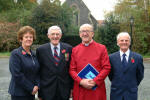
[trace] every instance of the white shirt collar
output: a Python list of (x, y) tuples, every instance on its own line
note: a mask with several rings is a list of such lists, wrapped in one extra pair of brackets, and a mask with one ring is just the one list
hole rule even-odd
[[(128, 49), (125, 53), (128, 58), (129, 56), (129, 54), (130, 50)], [(120, 49), (120, 55), (121, 57), (124, 53), (124, 51), (123, 53)]]
[[(52, 49), (54, 49), (55, 46), (51, 43), (50, 44)], [(60, 48), (60, 43), (56, 46), (58, 49), (59, 51)]]
[[(130, 50), (129, 49), (125, 52), (126, 55), (126, 57), (127, 63), (128, 61)], [(120, 57), (122, 62), (123, 56), (121, 56), (125, 53), (120, 50)]]
[[(56, 46), (57, 48), (58, 57), (60, 54), (60, 43)], [(50, 44), (52, 53), (54, 56), (54, 47), (55, 47), (51, 42)]]

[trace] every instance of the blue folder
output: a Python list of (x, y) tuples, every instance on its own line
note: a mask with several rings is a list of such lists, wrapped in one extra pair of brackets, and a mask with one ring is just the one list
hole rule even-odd
[[(78, 76), (82, 79), (94, 79), (99, 73), (91, 64), (87, 64), (78, 74)], [(97, 86), (95, 86), (91, 89), (94, 90), (95, 90)]]

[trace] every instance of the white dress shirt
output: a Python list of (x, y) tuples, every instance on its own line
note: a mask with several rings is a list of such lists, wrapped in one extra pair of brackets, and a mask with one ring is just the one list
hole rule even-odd
[[(59, 57), (60, 55), (60, 43), (56, 46), (57, 48), (57, 50), (56, 50), (58, 54)], [(51, 50), (54, 57), (54, 48), (55, 46), (51, 43), (50, 42)]]
[[(130, 50), (129, 49), (125, 52), (126, 56), (125, 55), (126, 58), (127, 63), (128, 62)], [(123, 59), (123, 54), (125, 53), (120, 50), (120, 54), (121, 62)]]

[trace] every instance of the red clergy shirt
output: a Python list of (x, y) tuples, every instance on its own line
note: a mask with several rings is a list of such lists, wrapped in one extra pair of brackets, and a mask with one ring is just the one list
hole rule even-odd
[[(106, 92), (105, 83), (104, 81), (107, 76), (109, 73), (111, 68), (110, 66), (109, 59), (106, 47), (104, 45), (97, 43), (94, 40), (93, 42), (88, 45), (90, 46), (86, 46), (83, 44), (82, 43), (73, 48), (71, 58), (70, 71), (69, 69), (70, 74), (74, 80), (73, 96), (73, 100), (106, 100)], [(81, 79), (77, 74), (89, 63), (96, 68), (95, 69), (99, 71), (99, 73), (93, 80), (96, 82), (97, 86), (96, 90), (90, 90), (86, 89), (79, 85)]]

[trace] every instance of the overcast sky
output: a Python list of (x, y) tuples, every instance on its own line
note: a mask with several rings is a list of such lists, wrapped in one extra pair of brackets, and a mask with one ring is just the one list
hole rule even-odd
[(117, 0), (83, 0), (84, 2), (90, 10), (93, 16), (98, 20), (104, 19), (104, 11), (112, 11)]
[[(104, 11), (112, 11), (116, 2), (118, 1), (116, 0), (83, 0), (84, 2), (87, 6), (91, 12), (91, 13), (97, 20), (101, 20), (104, 19)], [(66, 0), (59, 0), (64, 2)]]
[[(91, 12), (92, 15), (98, 20), (103, 20), (104, 18), (104, 11), (109, 11), (113, 10), (113, 8), (117, 0), (83, 0), (84, 2), (87, 6)], [(66, 0), (59, 0), (64, 2)], [(41, 0), (37, 0), (39, 1)]]

